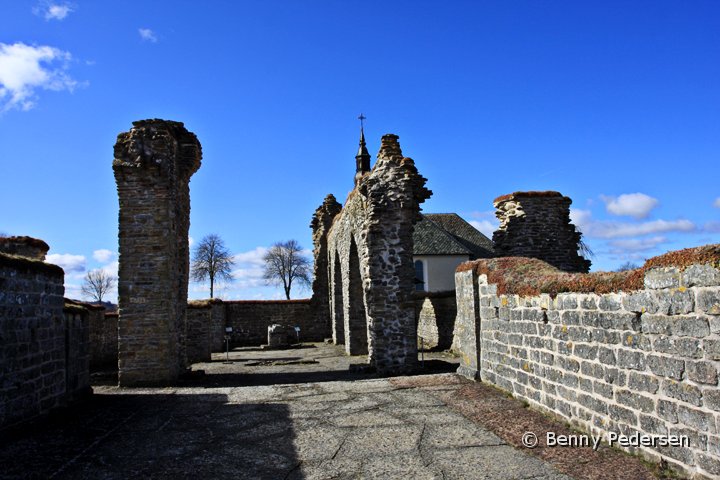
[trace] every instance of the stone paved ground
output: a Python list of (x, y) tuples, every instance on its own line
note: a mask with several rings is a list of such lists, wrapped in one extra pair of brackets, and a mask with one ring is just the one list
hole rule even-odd
[[(348, 373), (347, 362), (336, 376), (350, 375), (356, 379), (302, 382), (306, 378), (322, 379), (322, 366), (357, 360), (339, 356), (335, 347), (319, 345), (313, 348), (268, 352), (248, 350), (233, 353), (234, 364), (223, 364), (222, 359), (195, 367), (206, 372), (192, 376), (185, 387), (157, 389), (122, 389), (106, 386), (96, 387), (94, 397), (84, 405), (13, 431), (0, 432), (0, 478), (56, 478), (91, 479), (158, 478), (308, 479), (348, 478), (477, 479), (568, 479), (553, 464), (516, 447), (470, 418), (471, 414), (448, 401), (473, 384), (449, 373), (420, 376), (379, 379), (358, 372)], [(288, 379), (284, 385), (267, 385), (269, 380)], [(473, 400), (463, 395), (464, 409)]]

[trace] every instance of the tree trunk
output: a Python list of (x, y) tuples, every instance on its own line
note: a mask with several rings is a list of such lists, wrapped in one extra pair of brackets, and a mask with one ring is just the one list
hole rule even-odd
[(213, 299), (213, 294), (214, 280), (212, 276), (210, 276), (210, 298)]

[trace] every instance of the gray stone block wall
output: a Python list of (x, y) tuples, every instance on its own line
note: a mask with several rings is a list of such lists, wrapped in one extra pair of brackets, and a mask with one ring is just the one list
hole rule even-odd
[(10, 425), (46, 412), (64, 403), (66, 399), (66, 379), (65, 320), (63, 315), (64, 273), (60, 267), (29, 259), (0, 253), (0, 427)]
[(720, 475), (720, 397), (718, 386), (720, 360), (720, 270), (708, 266), (696, 265), (683, 270), (672, 268), (650, 270), (645, 277), (645, 289), (631, 293), (591, 294), (562, 293), (553, 298), (548, 295), (521, 297), (514, 295), (497, 295), (495, 285), (488, 285), (486, 276), (467, 271), (456, 273), (458, 311), (454, 340), (463, 357), (459, 373), (498, 386), (540, 408), (561, 416), (584, 430), (605, 435), (609, 432), (653, 434), (689, 435), (690, 447), (640, 447), (638, 451), (651, 460), (665, 459), (670, 465), (687, 473), (715, 477)]
[(160, 120), (145, 120), (133, 123), (133, 129), (119, 135), (115, 147), (113, 165), (119, 199), (119, 278), (118, 282), (119, 312), (118, 330), (119, 384), (123, 386), (163, 385), (174, 383), (187, 363), (185, 348), (187, 295), (189, 264), (188, 232), (190, 207), (189, 190), (189, 178), (200, 167), (201, 147), (195, 135), (185, 129), (182, 123)]

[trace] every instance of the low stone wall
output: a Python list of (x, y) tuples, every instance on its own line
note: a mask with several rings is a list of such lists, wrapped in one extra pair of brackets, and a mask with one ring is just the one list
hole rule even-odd
[(455, 290), (446, 292), (415, 292), (415, 305), (417, 328), (417, 334), (422, 340), (423, 346), (428, 349), (448, 350), (451, 346), (453, 337), (453, 332), (457, 310)]
[(118, 366), (118, 313), (105, 313), (104, 309), (90, 311), (89, 318), (90, 340), (90, 371), (94, 372), (111, 369), (116, 370)]
[[(689, 441), (687, 446), (666, 446), (627, 448), (655, 461), (666, 460), (669, 465), (690, 475), (700, 474), (715, 477), (720, 475), (720, 391), (717, 386), (720, 361), (720, 270), (708, 265), (657, 268), (644, 271), (644, 289), (615, 293), (560, 293), (554, 298), (547, 294), (521, 296), (499, 292), (497, 284), (488, 284), (487, 276), (464, 264), (455, 275), (458, 310), (455, 331), (455, 341), (462, 355), (460, 374), (493, 384), (541, 409), (557, 414), (585, 430), (607, 437), (610, 432), (626, 435), (686, 435)], [(582, 285), (582, 277), (574, 277)]]
[(188, 364), (200, 362), (209, 362), (211, 359), (212, 345), (212, 309), (211, 305), (194, 305), (190, 303), (187, 310), (187, 325), (186, 348)]
[(60, 267), (29, 259), (0, 253), (0, 428), (38, 415), (62, 404), (66, 396), (65, 347), (65, 333), (63, 312), (64, 272)]
[(219, 300), (190, 302), (188, 306), (187, 319), (187, 351), (189, 363), (209, 361), (211, 352), (225, 351), (225, 327), (233, 327), (230, 347), (265, 345), (268, 340), (268, 327), (273, 324), (281, 324), (291, 328), (296, 326), (300, 326), (300, 341), (314, 342), (323, 340), (331, 335), (329, 325), (317, 317), (310, 299), (297, 300), (259, 301), (250, 300), (236, 301), (225, 301)]
[(63, 309), (65, 337), (64, 341), (65, 359), (65, 392), (67, 401), (75, 400), (91, 393), (89, 364), (90, 360), (90, 344), (89, 331), (90, 315), (97, 311), (66, 301)]
[(321, 341), (331, 335), (327, 325), (322, 322), (317, 321), (311, 308), (311, 301), (307, 300), (265, 301), (233, 301), (223, 302), (225, 310), (226, 325), (233, 328), (231, 346), (239, 346), (267, 344), (268, 327), (273, 324), (282, 324), (290, 327), (300, 326), (300, 341)]

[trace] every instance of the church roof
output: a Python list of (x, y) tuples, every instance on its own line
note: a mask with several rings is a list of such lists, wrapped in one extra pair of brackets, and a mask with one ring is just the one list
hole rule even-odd
[(415, 255), (468, 255), (470, 259), (489, 258), (493, 256), (493, 245), (491, 240), (455, 213), (445, 214), (423, 214), (421, 219), (415, 226), (413, 235)]

